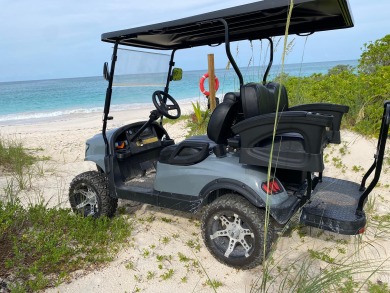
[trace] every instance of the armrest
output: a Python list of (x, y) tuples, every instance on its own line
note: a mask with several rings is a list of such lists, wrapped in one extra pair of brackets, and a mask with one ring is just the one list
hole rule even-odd
[(209, 143), (205, 142), (189, 141), (182, 141), (176, 148), (168, 160), (168, 163), (176, 165), (191, 165), (199, 162), (203, 160), (208, 156), (209, 152)]
[[(333, 117), (329, 115), (300, 111), (290, 111), (286, 112), (279, 112), (277, 119), (277, 129), (276, 134), (292, 132), (298, 133), (302, 135), (304, 139), (304, 148), (306, 153), (318, 154), (322, 152), (323, 139), (326, 133), (326, 127), (330, 127)], [(256, 144), (272, 136), (274, 127), (276, 113), (267, 114), (256, 116), (245, 120), (233, 126), (232, 129), (235, 134), (240, 134), (241, 140), (241, 147), (246, 148), (250, 148), (255, 147)]]
[(340, 133), (340, 128), (341, 122), (343, 115), (349, 111), (349, 107), (344, 105), (333, 104), (327, 103), (314, 103), (312, 104), (307, 104), (294, 106), (289, 108), (289, 111), (305, 111), (318, 113), (323, 114), (332, 115), (334, 118), (331, 125), (330, 129), (327, 133), (328, 141), (331, 143), (335, 143), (339, 144), (341, 142)]

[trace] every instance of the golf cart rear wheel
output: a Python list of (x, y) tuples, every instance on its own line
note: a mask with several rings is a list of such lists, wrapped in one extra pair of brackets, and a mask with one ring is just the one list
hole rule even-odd
[(267, 256), (274, 238), (274, 230), (270, 220), (267, 230), (266, 239), (264, 239), (264, 233), (265, 211), (254, 206), (241, 196), (233, 194), (228, 194), (217, 199), (208, 206), (206, 208), (202, 218), (202, 235), (206, 246), (212, 255), (223, 264), (239, 269), (249, 269), (255, 267), (263, 262), (264, 258), (264, 240), (265, 242), (265, 256)]
[(116, 211), (118, 199), (110, 197), (107, 185), (107, 180), (104, 174), (94, 171), (89, 171), (80, 174), (73, 179), (70, 185), (69, 194), (69, 199), (72, 210), (76, 213), (78, 213), (86, 217), (91, 216), (95, 218), (102, 216), (112, 217)]

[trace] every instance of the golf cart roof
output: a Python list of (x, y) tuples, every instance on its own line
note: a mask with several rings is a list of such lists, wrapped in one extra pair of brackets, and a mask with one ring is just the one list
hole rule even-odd
[[(229, 27), (229, 41), (251, 40), (283, 35), (285, 31), (290, 0), (265, 0), (257, 2), (225, 9), (180, 19), (156, 24), (106, 33), (102, 34), (102, 41), (143, 48), (166, 50), (179, 49), (207, 45), (225, 43), (225, 28), (220, 19), (224, 19)], [(347, 0), (294, 0), (294, 6), (288, 34), (309, 34), (315, 32), (353, 27), (353, 19)]]

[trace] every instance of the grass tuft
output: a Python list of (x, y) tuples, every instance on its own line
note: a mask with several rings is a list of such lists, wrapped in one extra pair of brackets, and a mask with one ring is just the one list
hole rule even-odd
[(32, 291), (41, 290), (47, 287), (56, 285), (65, 279), (76, 270), (89, 269), (111, 261), (121, 246), (126, 244), (132, 230), (132, 225), (124, 216), (112, 219), (104, 218), (97, 219), (87, 218), (72, 214), (69, 209), (47, 209), (42, 205), (24, 207), (18, 203), (0, 203), (0, 244), (2, 251), (0, 258), (0, 278), (6, 279), (16, 287), (12, 290)]

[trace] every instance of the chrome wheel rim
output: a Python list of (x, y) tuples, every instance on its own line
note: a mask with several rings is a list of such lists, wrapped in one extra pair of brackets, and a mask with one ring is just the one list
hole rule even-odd
[(254, 234), (247, 226), (237, 214), (233, 214), (230, 218), (224, 215), (214, 216), (213, 220), (214, 219), (211, 230), (212, 233), (209, 236), (214, 243), (218, 249), (226, 258), (235, 257), (241, 257), (245, 256), (246, 258), (250, 256), (253, 245), (252, 243), (254, 239)]

